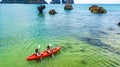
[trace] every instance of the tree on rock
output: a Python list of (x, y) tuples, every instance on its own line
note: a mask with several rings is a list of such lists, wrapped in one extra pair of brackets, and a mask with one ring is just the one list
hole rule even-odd
[(49, 14), (53, 15), (57, 13), (54, 9), (51, 9), (49, 12)]
[(45, 9), (45, 5), (42, 5), (37, 7), (40, 13), (42, 14), (43, 13), (43, 9)]
[(73, 8), (71, 4), (69, 3), (67, 3), (64, 7), (65, 10), (72, 10)]

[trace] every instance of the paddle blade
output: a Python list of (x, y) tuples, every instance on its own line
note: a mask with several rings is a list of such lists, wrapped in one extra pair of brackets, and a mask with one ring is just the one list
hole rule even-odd
[(40, 48), (40, 44), (39, 43), (38, 48)]
[(49, 44), (50, 47), (53, 45)]

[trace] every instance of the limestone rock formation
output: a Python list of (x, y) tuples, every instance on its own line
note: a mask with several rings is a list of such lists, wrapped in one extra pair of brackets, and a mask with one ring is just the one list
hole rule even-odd
[(43, 13), (43, 9), (45, 9), (45, 5), (42, 5), (37, 7), (40, 13)]
[(97, 5), (92, 5), (89, 9), (91, 12), (96, 13), (106, 13), (106, 10), (104, 8)]
[(49, 12), (49, 14), (51, 14), (52, 15), (58, 13), (53, 9), (52, 8)]
[(73, 8), (71, 4), (69, 3), (67, 3), (64, 7), (65, 10), (72, 10)]

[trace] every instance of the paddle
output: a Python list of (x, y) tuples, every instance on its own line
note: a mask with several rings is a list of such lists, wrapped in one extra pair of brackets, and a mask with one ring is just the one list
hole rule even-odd
[[(40, 51), (40, 44), (38, 44), (38, 48)], [(42, 62), (42, 57), (40, 59)]]
[(39, 43), (38, 45), (38, 49), (40, 50), (40, 46), (41, 47)]
[(50, 47), (53, 47), (51, 46), (53, 45), (49, 44)]
[(40, 44), (38, 44), (38, 50), (40, 48)]

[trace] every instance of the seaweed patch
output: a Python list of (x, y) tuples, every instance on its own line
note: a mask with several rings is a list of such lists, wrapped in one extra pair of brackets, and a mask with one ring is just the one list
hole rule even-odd
[(83, 41), (84, 41), (89, 44), (95, 46), (102, 47), (100, 48), (106, 49), (111, 52), (118, 54), (120, 54), (120, 52), (116, 52), (114, 48), (107, 44), (104, 44), (100, 39), (92, 38), (78, 38)]
[(85, 64), (87, 64), (87, 62), (83, 60), (81, 60), (80, 63)]

